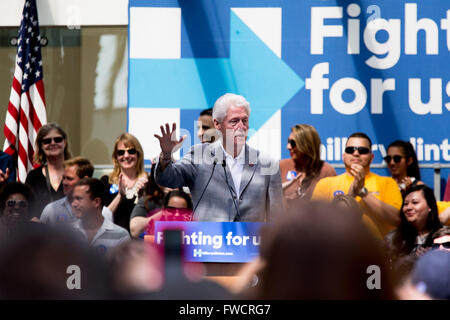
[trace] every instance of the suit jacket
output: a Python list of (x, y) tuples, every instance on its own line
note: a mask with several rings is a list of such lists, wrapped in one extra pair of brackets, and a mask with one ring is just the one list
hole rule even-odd
[[(194, 206), (194, 220), (201, 221), (230, 221), (265, 222), (272, 221), (277, 214), (281, 213), (282, 207), (282, 197), (281, 180), (278, 161), (275, 161), (261, 155), (258, 151), (245, 144), (245, 160), (240, 187), (240, 194), (236, 195), (231, 173), (224, 161), (225, 157), (224, 152), (219, 141), (211, 144), (202, 144), (193, 146), (187, 154), (179, 161), (175, 163), (170, 163), (162, 172), (157, 164), (155, 177), (158, 184), (172, 188), (187, 186), (190, 188)], [(236, 207), (239, 208), (240, 220)], [(232, 197), (235, 197), (235, 205)]]

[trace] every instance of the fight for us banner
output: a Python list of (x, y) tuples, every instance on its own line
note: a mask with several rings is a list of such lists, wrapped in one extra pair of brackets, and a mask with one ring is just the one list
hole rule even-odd
[(161, 246), (164, 242), (164, 230), (182, 230), (181, 237), (185, 261), (196, 262), (222, 262), (245, 263), (253, 260), (259, 255), (260, 237), (260, 229), (265, 223), (235, 222), (168, 222), (160, 221), (155, 223), (154, 243)]
[(285, 148), (291, 126), (300, 123), (307, 123), (316, 127), (322, 139), (322, 159), (332, 163), (341, 163), (345, 137), (356, 131), (366, 132), (374, 142), (375, 163), (382, 163), (388, 144), (398, 139), (411, 141), (421, 163), (447, 163), (450, 159), (449, 130), (450, 116), (450, 2), (446, 0), (420, 1), (364, 0), (356, 1), (334, 0), (216, 0), (129, 0), (129, 90), (128, 129), (143, 141), (147, 159), (159, 154), (159, 146), (153, 136), (164, 122), (176, 122), (188, 139), (182, 152), (198, 141), (195, 122), (201, 110), (210, 107), (219, 96), (227, 92), (242, 94), (251, 102), (249, 143), (277, 158), (289, 156)]

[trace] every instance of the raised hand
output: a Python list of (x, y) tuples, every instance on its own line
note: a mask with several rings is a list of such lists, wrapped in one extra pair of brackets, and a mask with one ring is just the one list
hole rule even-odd
[(413, 182), (411, 178), (412, 177), (406, 177), (400, 182), (403, 183), (405, 187), (404, 189), (410, 188), (409, 187)]
[(354, 196), (358, 195), (363, 187), (364, 187), (365, 181), (365, 172), (364, 167), (358, 164), (352, 164), (350, 168), (350, 174), (355, 178), (350, 187), (348, 193), (349, 195)]
[(164, 158), (170, 158), (172, 154), (178, 150), (181, 146), (186, 136), (181, 137), (179, 141), (176, 138), (176, 125), (177, 124), (173, 123), (171, 131), (168, 123), (166, 123), (164, 129), (164, 126), (160, 126), (162, 136), (157, 135), (153, 135), (159, 140), (162, 153), (163, 153)]
[(293, 184), (297, 182), (300, 187), (302, 182), (305, 177), (305, 173), (303, 172), (299, 172), (296, 177), (289, 181), (285, 182), (282, 184), (282, 188), (283, 192)]
[(6, 168), (5, 172), (3, 172), (0, 168), (0, 183), (8, 180), (10, 172), (9, 168)]
[(419, 246), (416, 251), (415, 253), (416, 257), (420, 257), (432, 249), (430, 247), (426, 248), (421, 246)]
[(136, 190), (138, 193), (143, 189), (145, 185), (148, 181), (147, 175), (143, 177), (139, 178), (136, 182), (135, 186)]
[(125, 195), (126, 191), (126, 185), (123, 177), (123, 173), (120, 173), (118, 179), (119, 195), (120, 193), (123, 197)]

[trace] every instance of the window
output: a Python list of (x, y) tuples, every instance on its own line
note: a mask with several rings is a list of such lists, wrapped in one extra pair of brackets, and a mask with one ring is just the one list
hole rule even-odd
[[(78, 29), (69, 29), (65, 27), (44, 27), (40, 27), (41, 36), (48, 39), (47, 47), (42, 47), (44, 83), (48, 122), (57, 122), (67, 131), (73, 156), (80, 155), (89, 158), (96, 166), (103, 165), (110, 165), (114, 142), (117, 136), (126, 131), (127, 117), (127, 83), (128, 71), (127, 26), (101, 27), (82, 27)], [(1, 105), (0, 124), (2, 132), (9, 99), (14, 67), (16, 48), (9, 44), (10, 38), (18, 36), (18, 28), (10, 28), (2, 27), (0, 31), (0, 92)], [(3, 147), (4, 136), (1, 142)]]

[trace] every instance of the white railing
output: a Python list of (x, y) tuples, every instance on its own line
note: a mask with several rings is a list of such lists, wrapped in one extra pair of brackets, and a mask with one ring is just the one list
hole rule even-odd
[[(422, 169), (434, 169), (433, 182), (433, 188), (436, 199), (440, 200), (441, 192), (441, 169), (446, 169), (450, 168), (450, 163), (433, 163), (429, 164), (421, 164), (418, 166)], [(107, 165), (95, 165), (95, 170), (107, 171), (113, 169), (113, 165), (105, 164)], [(371, 164), (371, 168), (375, 168), (380, 169), (387, 168), (386, 164), (383, 163), (379, 164), (375, 164)], [(342, 169), (346, 166), (343, 164), (336, 164), (330, 163), (334, 168), (338, 168)], [(151, 170), (151, 165), (145, 165), (145, 170)]]

